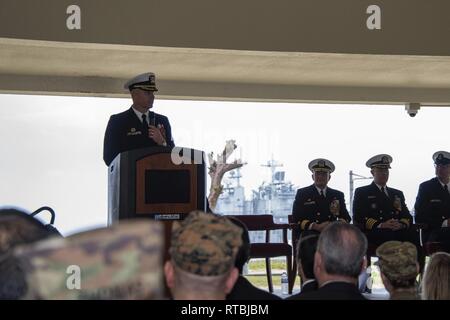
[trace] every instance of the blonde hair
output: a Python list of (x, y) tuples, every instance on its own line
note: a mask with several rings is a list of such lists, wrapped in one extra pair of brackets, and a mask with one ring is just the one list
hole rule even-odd
[(450, 300), (450, 254), (443, 252), (439, 252), (434, 254), (433, 254), (430, 260), (426, 269), (422, 284), (422, 300)]

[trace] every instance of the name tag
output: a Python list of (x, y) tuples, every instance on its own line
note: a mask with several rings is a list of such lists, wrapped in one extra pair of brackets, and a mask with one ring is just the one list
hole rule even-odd
[(376, 196), (368, 196), (368, 199), (376, 199)]
[(431, 203), (435, 203), (442, 202), (441, 199), (431, 199), (430, 201)]
[(127, 133), (127, 136), (131, 136), (140, 135), (142, 134), (141, 131), (131, 131)]
[(305, 202), (304, 205), (311, 205), (315, 204), (315, 201), (311, 201), (309, 202)]

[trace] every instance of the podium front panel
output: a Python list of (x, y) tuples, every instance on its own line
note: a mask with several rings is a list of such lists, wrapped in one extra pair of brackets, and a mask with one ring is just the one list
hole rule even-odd
[(161, 153), (144, 158), (136, 162), (136, 215), (144, 215), (149, 213), (170, 214), (176, 214), (189, 212), (198, 208), (197, 199), (197, 166), (185, 164), (175, 165), (171, 160), (171, 155), (166, 153)]

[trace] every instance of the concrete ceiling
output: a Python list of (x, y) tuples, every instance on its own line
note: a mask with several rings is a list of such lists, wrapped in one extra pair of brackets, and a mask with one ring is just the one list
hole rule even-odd
[(212, 49), (171, 48), (164, 47), (78, 43), (0, 38), (0, 93), (101, 96), (106, 97), (126, 96), (127, 92), (122, 89), (123, 82), (135, 74), (150, 71), (156, 72), (159, 89), (158, 98), (174, 99), (225, 100), (240, 101), (328, 102), (371, 103), (385, 103), (402, 104), (406, 102), (418, 102), (428, 105), (450, 105), (450, 56), (432, 56), (354, 54), (277, 52)]

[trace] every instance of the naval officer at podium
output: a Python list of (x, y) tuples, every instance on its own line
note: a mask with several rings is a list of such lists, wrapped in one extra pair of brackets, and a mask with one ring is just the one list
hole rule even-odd
[(165, 146), (174, 147), (174, 143), (171, 132), (171, 127), (167, 117), (149, 110), (153, 107), (154, 97), (154, 92), (157, 91), (154, 73), (149, 72), (137, 76), (131, 79), (124, 84), (124, 88), (129, 90), (133, 103), (129, 109), (121, 113), (117, 114), (111, 116), (107, 126), (104, 138), (104, 142), (103, 159), (108, 166), (117, 155), (125, 151), (147, 147), (156, 146)]

